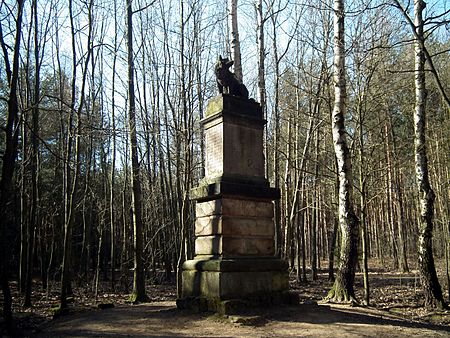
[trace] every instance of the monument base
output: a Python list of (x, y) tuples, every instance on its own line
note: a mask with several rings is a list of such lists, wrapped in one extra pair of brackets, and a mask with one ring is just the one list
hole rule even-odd
[(197, 311), (208, 311), (226, 314), (241, 313), (253, 307), (258, 307), (284, 303), (296, 302), (288, 291), (289, 279), (287, 262), (273, 257), (259, 257), (257, 258), (217, 259), (198, 259), (186, 261), (183, 266), (183, 272), (182, 297), (177, 300), (177, 307), (181, 309), (189, 309)]

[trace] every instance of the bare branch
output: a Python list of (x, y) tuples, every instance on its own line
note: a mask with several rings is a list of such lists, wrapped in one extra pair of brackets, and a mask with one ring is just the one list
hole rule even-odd
[[(434, 22), (434, 20), (441, 18), (449, 14), (450, 14), (450, 9), (436, 16), (430, 17), (425, 19), (424, 21), (424, 25), (426, 25), (430, 23), (430, 22)], [(446, 20), (447, 22), (449, 21), (447, 20)]]
[(131, 14), (135, 14), (138, 13), (147, 9), (153, 5), (158, 1), (156, 0), (153, 1), (147, 5), (132, 12), (134, 13)]
[(430, 56), (432, 58), (436, 56), (438, 56), (442, 54), (444, 54), (450, 52), (450, 48), (448, 49), (446, 49), (442, 51), (436, 53)]
[(402, 7), (398, 0), (393, 0), (396, 7), (400, 9), (409, 25), (411, 26), (415, 39), (419, 42), (420, 46), (424, 53), (427, 62), (430, 68), (430, 71), (433, 75), (436, 84), (445, 102), (450, 110), (450, 99), (446, 93), (438, 74), (438, 73), (433, 63), (432, 58), (427, 49), (425, 45), (425, 38), (417, 33), (416, 27), (414, 23), (408, 14), (406, 9)]

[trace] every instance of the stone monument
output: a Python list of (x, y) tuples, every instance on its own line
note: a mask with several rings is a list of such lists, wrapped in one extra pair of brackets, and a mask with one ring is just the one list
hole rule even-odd
[(263, 137), (263, 129), (266, 122), (263, 118), (261, 106), (253, 100), (223, 93), (209, 101), (202, 123), (205, 137), (205, 177), (199, 186), (191, 190), (190, 198), (196, 201), (195, 242), (195, 258), (183, 263), (182, 280), (182, 296), (177, 301), (178, 308), (188, 308), (201, 311), (211, 311), (227, 314), (238, 312), (248, 307), (275, 304), (288, 300), (288, 263), (275, 256), (274, 243), (273, 200), (280, 198), (279, 189), (271, 188), (264, 174)]

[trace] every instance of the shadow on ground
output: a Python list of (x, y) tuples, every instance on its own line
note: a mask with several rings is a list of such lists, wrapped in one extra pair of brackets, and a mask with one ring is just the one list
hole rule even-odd
[(361, 308), (338, 307), (325, 305), (308, 305), (286, 306), (256, 311), (246, 315), (262, 318), (257, 324), (239, 324), (227, 318), (209, 314), (201, 314), (177, 310), (173, 302), (160, 302), (130, 306), (122, 306), (110, 309), (93, 311), (69, 315), (55, 320), (43, 327), (38, 337), (174, 337), (310, 337), (372, 337), (376, 336), (403, 337), (417, 336), (438, 337), (449, 337), (450, 328), (423, 323), (407, 321), (400, 318), (386, 317), (379, 311)]
[(359, 324), (375, 325), (380, 326), (396, 326), (408, 328), (441, 330), (444, 332), (450, 332), (450, 327), (414, 321), (409, 321), (400, 317), (396, 318), (391, 314), (385, 313), (381, 311), (370, 308), (354, 307), (350, 307), (335, 305), (330, 305), (302, 304), (297, 306), (293, 306), (275, 309), (267, 314), (266, 317), (274, 321), (287, 322), (292, 322), (316, 324), (334, 324), (338, 323)]

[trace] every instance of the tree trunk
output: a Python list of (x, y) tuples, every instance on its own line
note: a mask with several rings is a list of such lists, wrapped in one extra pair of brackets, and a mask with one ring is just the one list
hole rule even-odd
[(370, 291), (368, 269), (368, 240), (366, 218), (367, 209), (366, 202), (366, 185), (365, 168), (364, 141), (363, 116), (361, 107), (358, 107), (359, 127), (359, 160), (360, 164), (359, 171), (360, 196), (361, 212), (360, 216), (361, 228), (362, 259), (363, 267), (364, 300), (364, 304), (368, 307), (370, 300)]
[(258, 85), (259, 101), (263, 111), (263, 118), (265, 118), (266, 106), (266, 94), (265, 71), (265, 44), (264, 25), (265, 21), (263, 13), (263, 0), (258, 0), (257, 7), (256, 7), (258, 22), (257, 32), (258, 46)]
[(327, 299), (338, 302), (356, 302), (354, 288), (355, 270), (358, 257), (358, 220), (353, 210), (352, 195), (352, 176), (351, 159), (345, 136), (346, 132), (344, 121), (344, 117), (346, 106), (345, 54), (344, 33), (344, 0), (334, 0), (334, 70), (335, 102), (332, 117), (332, 130), (335, 153), (337, 161), (337, 170), (339, 177), (339, 222), (341, 230), (340, 260), (339, 267), (334, 284), (332, 288), (327, 295)]
[(425, 76), (424, 63), (425, 65), (425, 57), (423, 49), (424, 29), (424, 22), (422, 18), (422, 12), (426, 5), (423, 0), (414, 0), (415, 23), (417, 35), (415, 41), (415, 94), (416, 98), (414, 115), (415, 159), (416, 180), (419, 193), (420, 211), (418, 230), (418, 254), (419, 270), (421, 275), (422, 285), (425, 297), (425, 306), (431, 308), (437, 308), (441, 309), (446, 308), (438, 278), (436, 273), (432, 249), (433, 222), (435, 194), (430, 185), (428, 171), (428, 165), (425, 138), (426, 140), (426, 99)]
[[(127, 220), (129, 219), (129, 214), (130, 208), (126, 196), (127, 196), (129, 179), (128, 178), (128, 152), (126, 151), (124, 155), (124, 158), (122, 163), (124, 170), (123, 186), (121, 190), (121, 214), (122, 236), (121, 259), (121, 285), (127, 293), (129, 289), (128, 278), (129, 280), (129, 267), (128, 260), (129, 254), (127, 246), (128, 241), (127, 241), (130, 235), (129, 231), (127, 231), (129, 228)], [(128, 147), (128, 140), (129, 136), (127, 133), (125, 136), (125, 149), (129, 148)]]
[[(280, 59), (278, 55), (277, 26), (276, 28), (277, 23), (276, 14), (272, 14), (273, 34), (272, 47), (273, 49), (274, 65), (275, 70), (274, 75), (274, 89), (273, 98), (274, 96), (273, 111), (274, 132), (273, 141), (273, 181), (275, 189), (279, 189), (280, 185), (280, 112), (279, 103)], [(276, 199), (274, 202), (274, 215), (275, 237), (275, 254), (279, 257), (281, 257), (282, 238), (281, 223), (281, 207), (280, 200)]]
[[(407, 260), (405, 236), (404, 226), (405, 222), (404, 217), (402, 189), (400, 182), (398, 165), (394, 162), (397, 157), (397, 149), (395, 136), (391, 116), (386, 113), (386, 123), (388, 127), (386, 130), (386, 139), (388, 140), (388, 151), (393, 153), (392, 154), (393, 161), (389, 159), (390, 164), (388, 164), (388, 178), (391, 182), (392, 195), (391, 196), (393, 218), (393, 228), (397, 227), (396, 233), (398, 238), (396, 238), (397, 242), (398, 266), (402, 272), (408, 272), (409, 270)], [(392, 143), (392, 148), (389, 144)]]
[(184, 1), (180, 1), (181, 10), (180, 39), (181, 39), (180, 54), (180, 75), (179, 84), (181, 112), (181, 122), (183, 126), (183, 132), (180, 134), (183, 144), (179, 147), (182, 148), (183, 157), (182, 162), (184, 165), (184, 172), (180, 172), (181, 180), (178, 177), (177, 182), (179, 198), (181, 198), (179, 207), (180, 241), (180, 249), (177, 264), (177, 296), (181, 297), (182, 277), (182, 266), (185, 260), (191, 258), (192, 254), (192, 247), (189, 236), (191, 224), (189, 217), (190, 209), (191, 205), (188, 196), (188, 192), (192, 182), (192, 153), (191, 144), (193, 125), (192, 115), (189, 111), (190, 94), (188, 82), (186, 80), (186, 66), (190, 68), (190, 64), (186, 65), (185, 61), (186, 57), (185, 51), (186, 27), (185, 22)]
[(33, 271), (34, 236), (39, 220), (38, 212), (39, 208), (38, 203), (39, 199), (38, 194), (38, 183), (39, 177), (38, 173), (39, 151), (39, 120), (40, 74), (40, 61), (39, 50), (38, 27), (37, 0), (33, 0), (34, 28), (34, 45), (35, 67), (34, 90), (33, 97), (32, 120), (31, 145), (32, 145), (31, 162), (31, 197), (30, 220), (28, 223), (27, 234), (27, 264), (26, 285), (24, 302), (24, 306), (29, 307), (31, 306), (32, 277)]
[(9, 239), (12, 231), (11, 226), (10, 208), (13, 199), (12, 192), (12, 183), (17, 152), (19, 130), (18, 125), (19, 117), (18, 92), (17, 83), (19, 72), (19, 63), (20, 47), (22, 31), (22, 21), (24, 1), (20, 0), (17, 3), (17, 11), (13, 58), (12, 63), (12, 69), (9, 60), (7, 48), (4, 39), (2, 25), (0, 23), (0, 42), (3, 53), (9, 89), (5, 126), (3, 130), (5, 136), (1, 170), (0, 191), (0, 258), (0, 279), (3, 295), (3, 315), (7, 331), (12, 334), (14, 330), (12, 311), (12, 299), (8, 280), (9, 276), (8, 265), (11, 253)]
[(292, 246), (293, 236), (293, 228), (289, 221), (289, 217), (288, 212), (290, 210), (291, 190), (292, 178), (291, 180), (292, 154), (292, 117), (288, 115), (287, 128), (287, 132), (286, 155), (284, 183), (285, 187), (284, 192), (284, 208), (285, 212), (284, 221), (284, 233), (283, 254), (283, 258), (286, 259), (289, 257), (289, 251)]
[(405, 228), (404, 204), (403, 201), (403, 191), (402, 193), (403, 188), (400, 183), (401, 182), (401, 169), (397, 169), (399, 172), (396, 173), (395, 189), (396, 193), (395, 194), (398, 201), (397, 206), (397, 220), (399, 241), (398, 244), (400, 259), (399, 258), (401, 271), (405, 273), (409, 272), (409, 269), (407, 255), (407, 244), (406, 246), (407, 238)]
[(94, 282), (94, 291), (95, 301), (99, 300), (98, 299), (98, 290), (100, 273), (101, 265), (101, 255), (103, 244), (103, 235), (104, 231), (103, 216), (102, 219), (99, 221), (98, 232), (99, 233), (97, 253), (96, 260), (95, 277)]
[[(84, 106), (87, 71), (92, 51), (91, 45), (92, 31), (93, 26), (92, 19), (93, 0), (88, 3), (88, 29), (87, 44), (88, 48), (83, 68), (80, 92), (80, 100), (79, 105), (76, 111), (76, 117), (77, 123), (75, 128), (72, 128), (72, 117), (75, 110), (76, 92), (76, 51), (75, 32), (74, 17), (72, 9), (72, 0), (69, 3), (69, 8), (71, 25), (72, 43), (73, 63), (72, 90), (71, 103), (68, 126), (69, 130), (65, 163), (66, 178), (65, 195), (65, 217), (64, 232), (63, 255), (61, 279), (60, 308), (63, 309), (67, 307), (67, 295), (71, 289), (70, 284), (71, 257), (72, 243), (72, 236), (76, 207), (79, 182), (80, 164), (81, 157), (80, 148), (80, 137), (82, 129), (82, 113)], [(70, 139), (74, 139), (74, 146), (75, 168), (72, 179), (70, 173), (71, 167), (70, 163), (71, 159), (71, 148), (72, 140)]]
[(26, 160), (27, 156), (28, 142), (29, 144), (27, 129), (28, 120), (27, 115), (22, 116), (21, 130), (22, 128), (21, 137), (21, 148), (23, 160), (21, 162), (21, 173), (22, 171), (20, 187), (21, 185), (20, 204), (20, 245), (19, 268), (19, 291), (22, 295), (25, 291), (27, 270), (27, 254), (28, 250), (27, 247), (28, 243), (26, 237), (29, 219), (28, 215), (29, 211), (27, 194), (28, 192), (26, 187), (30, 185), (27, 179), (28, 166), (29, 160)]
[[(296, 132), (296, 164), (297, 172), (293, 192), (291, 208), (289, 211), (289, 227), (294, 228), (294, 221), (297, 225), (297, 255), (303, 254), (303, 260), (305, 260), (305, 250), (306, 242), (305, 244), (304, 223), (305, 221), (304, 216), (306, 208), (305, 198), (306, 198), (305, 194), (303, 190), (305, 178), (306, 158), (309, 151), (309, 147), (313, 134), (314, 120), (315, 120), (312, 113), (309, 118), (309, 122), (305, 142), (301, 156), (299, 156), (299, 128), (297, 124)], [(303, 269), (304, 281), (306, 281), (306, 273)], [(299, 103), (297, 99), (297, 111), (299, 111)], [(303, 267), (305, 264), (303, 261)]]
[(330, 235), (329, 244), (329, 252), (328, 257), (329, 261), (328, 268), (328, 280), (334, 282), (335, 278), (334, 271), (334, 260), (335, 254), (334, 254), (336, 246), (336, 242), (338, 229), (338, 220), (334, 218), (333, 223), (333, 227), (332, 231)]
[(313, 195), (312, 197), (313, 199), (312, 203), (313, 207), (312, 213), (311, 232), (311, 275), (313, 281), (318, 279), (317, 271), (318, 263), (318, 242), (317, 237), (319, 226), (319, 195), (317, 192), (318, 188), (318, 184), (319, 162), (318, 163), (319, 155), (319, 129), (316, 129), (315, 134), (315, 155), (314, 172)]
[(142, 200), (140, 176), (140, 166), (138, 156), (138, 146), (136, 126), (134, 76), (133, 33), (132, 17), (133, 13), (132, 6), (132, 0), (126, 0), (127, 14), (127, 40), (128, 62), (128, 96), (129, 106), (128, 123), (130, 138), (130, 143), (132, 171), (132, 203), (133, 225), (134, 267), (133, 290), (131, 298), (132, 302), (142, 302), (147, 300), (145, 285), (145, 273), (142, 260), (143, 252), (143, 233), (142, 210)]
[(230, 40), (230, 46), (231, 50), (232, 58), (234, 62), (234, 73), (238, 81), (242, 83), (243, 77), (241, 59), (240, 44), (238, 28), (237, 10), (237, 6), (238, 0), (229, 0), (229, 18)]
[(110, 249), (111, 271), (111, 290), (115, 292), (115, 231), (115, 212), (114, 203), (116, 195), (115, 192), (115, 179), (116, 171), (115, 173), (116, 157), (116, 128), (115, 105), (115, 93), (116, 69), (118, 45), (117, 37), (118, 33), (117, 31), (118, 27), (117, 12), (117, 4), (114, 0), (114, 20), (116, 32), (114, 36), (114, 50), (112, 70), (112, 86), (111, 93), (112, 97), (111, 108), (111, 125), (112, 129), (111, 134), (111, 156), (109, 190), (110, 195), (109, 197), (110, 219), (110, 239), (111, 245)]
[[(177, 296), (179, 299), (182, 295), (182, 264), (186, 261), (187, 253), (187, 232), (185, 215), (187, 210), (186, 199), (188, 198), (182, 194), (181, 182), (181, 177), (183, 174), (180, 169), (181, 155), (181, 136), (178, 132), (177, 147), (177, 170), (178, 174), (176, 179), (178, 199), (178, 217), (180, 229), (179, 230), (179, 253), (177, 261), (177, 276), (176, 280), (177, 292)], [(182, 123), (186, 121), (185, 119), (187, 115), (186, 89), (185, 82), (185, 64), (184, 60), (185, 44), (185, 26), (184, 1), (180, 0), (180, 67), (179, 90), (181, 102), (180, 103), (182, 107)]]

